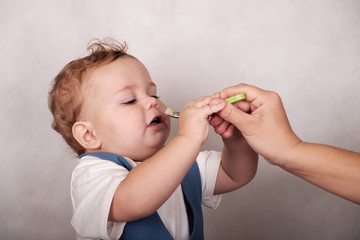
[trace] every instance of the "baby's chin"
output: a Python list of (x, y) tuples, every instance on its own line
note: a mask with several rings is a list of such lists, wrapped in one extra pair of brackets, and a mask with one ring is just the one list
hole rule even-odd
[(126, 156), (136, 162), (142, 162), (150, 158), (158, 152), (164, 147), (164, 143), (163, 145), (149, 148), (141, 152), (137, 152), (136, 154), (132, 154), (128, 156)]

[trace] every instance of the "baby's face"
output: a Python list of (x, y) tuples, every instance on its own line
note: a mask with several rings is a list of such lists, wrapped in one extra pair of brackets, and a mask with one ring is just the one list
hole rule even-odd
[(102, 142), (100, 151), (105, 151), (115, 153), (132, 159), (136, 161), (142, 161), (151, 156), (163, 147), (169, 135), (170, 129), (170, 118), (164, 114), (166, 107), (158, 98), (156, 87), (144, 65), (135, 58), (127, 57), (123, 57), (96, 69), (85, 76), (87, 79), (87, 83), (83, 89), (85, 92), (85, 102), (80, 116), (91, 122), (97, 135)]

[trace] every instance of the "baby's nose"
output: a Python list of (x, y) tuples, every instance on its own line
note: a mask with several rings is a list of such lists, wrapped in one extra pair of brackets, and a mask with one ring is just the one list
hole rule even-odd
[(146, 100), (145, 106), (146, 104), (146, 109), (149, 110), (152, 108), (156, 108), (156, 110), (159, 106), (159, 103), (157, 99), (153, 97), (148, 97)]

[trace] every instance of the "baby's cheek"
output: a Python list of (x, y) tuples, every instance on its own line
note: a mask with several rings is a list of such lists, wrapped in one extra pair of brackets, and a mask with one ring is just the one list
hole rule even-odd
[(163, 112), (166, 112), (164, 111), (168, 108), (167, 107), (162, 101), (159, 101), (159, 110)]

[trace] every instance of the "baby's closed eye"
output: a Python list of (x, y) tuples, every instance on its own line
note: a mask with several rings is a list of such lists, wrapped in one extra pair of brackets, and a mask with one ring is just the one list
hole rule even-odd
[(123, 102), (123, 104), (134, 104), (136, 101), (136, 99), (133, 99)]

